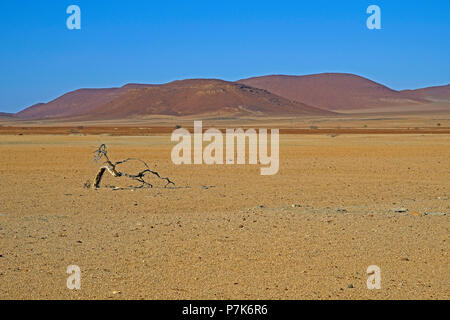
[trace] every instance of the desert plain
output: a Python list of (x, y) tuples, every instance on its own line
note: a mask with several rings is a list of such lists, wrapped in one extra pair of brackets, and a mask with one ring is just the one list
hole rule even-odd
[[(169, 130), (140, 123), (132, 128), (128, 125), (104, 123), (95, 127), (70, 125), (41, 127), (39, 123), (6, 125), (0, 128), (0, 299), (448, 299), (450, 295), (449, 267), (450, 161), (450, 118), (448, 114), (434, 117), (386, 117), (382, 119), (367, 116), (336, 120), (317, 119), (297, 123), (270, 121), (264, 122), (265, 127), (284, 126), (280, 138), (280, 168), (277, 175), (261, 177), (258, 165), (174, 165), (169, 157), (172, 147)], [(102, 142), (108, 146), (109, 156), (115, 160), (134, 157), (147, 161), (151, 168), (172, 179), (176, 184), (167, 188), (156, 180), (154, 188), (121, 190), (84, 188), (86, 181), (92, 181), (99, 167), (93, 160), (93, 152)], [(66, 285), (68, 265), (78, 265), (81, 270), (81, 290), (69, 290)], [(366, 269), (372, 264), (381, 268), (381, 290), (368, 290)], [(103, 184), (128, 185), (128, 181), (106, 176)], [(260, 127), (252, 121), (235, 125)]]

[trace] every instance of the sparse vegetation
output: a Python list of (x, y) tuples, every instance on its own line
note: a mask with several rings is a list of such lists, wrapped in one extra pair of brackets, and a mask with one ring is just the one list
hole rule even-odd
[[(126, 189), (152, 188), (154, 186), (152, 184), (145, 180), (146, 174), (151, 174), (157, 176), (158, 178), (167, 182), (165, 186), (166, 187), (171, 184), (176, 185), (169, 178), (165, 177), (161, 177), (158, 172), (151, 170), (147, 163), (140, 159), (136, 158), (128, 158), (117, 162), (113, 162), (109, 159), (106, 145), (102, 144), (95, 152), (94, 161), (100, 161), (104, 158), (105, 160), (99, 170), (94, 180), (93, 188), (99, 189), (104, 174), (107, 170), (114, 178), (126, 177), (132, 180), (140, 183), (140, 185), (134, 186), (127, 188), (123, 188), (112, 186), (107, 186), (115, 190)], [(144, 165), (145, 169), (141, 171), (136, 174), (131, 174), (119, 171), (117, 167), (120, 165), (130, 161), (135, 161), (139, 162)], [(85, 183), (85, 187), (88, 185)]]

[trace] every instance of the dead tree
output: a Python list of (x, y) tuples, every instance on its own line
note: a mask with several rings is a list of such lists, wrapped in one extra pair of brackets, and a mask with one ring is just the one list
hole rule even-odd
[[(114, 178), (124, 177), (128, 178), (141, 184), (137, 186), (131, 187), (131, 189), (147, 188), (151, 188), (154, 186), (144, 179), (146, 175), (150, 174), (154, 175), (160, 179), (167, 182), (164, 187), (171, 185), (169, 184), (175, 185), (169, 178), (165, 177), (161, 177), (159, 173), (155, 171), (151, 170), (147, 163), (140, 159), (136, 158), (128, 158), (117, 162), (113, 162), (109, 159), (106, 145), (102, 144), (95, 152), (94, 160), (98, 162), (105, 158), (94, 180), (93, 188), (100, 189), (100, 185), (105, 172), (108, 171)], [(145, 169), (141, 171), (136, 174), (131, 174), (119, 171), (117, 167), (120, 165), (130, 161), (135, 161), (139, 162), (144, 165)], [(111, 186), (114, 190), (125, 189), (112, 186)]]

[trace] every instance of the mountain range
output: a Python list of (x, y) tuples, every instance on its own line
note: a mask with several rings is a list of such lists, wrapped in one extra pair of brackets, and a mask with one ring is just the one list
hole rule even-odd
[(436, 101), (448, 103), (450, 108), (450, 85), (412, 90), (397, 91), (365, 78), (353, 74), (333, 73), (300, 76), (274, 75), (244, 79), (234, 82), (212, 79), (197, 79), (181, 80), (159, 85), (143, 84), (128, 84), (120, 88), (82, 89), (69, 92), (48, 103), (38, 103), (21, 111), (13, 116), (22, 119), (68, 119), (93, 120), (135, 118), (143, 118), (155, 115), (182, 116), (328, 116), (343, 112), (367, 110), (369, 112), (377, 108), (387, 106), (397, 111), (404, 106), (427, 104)]

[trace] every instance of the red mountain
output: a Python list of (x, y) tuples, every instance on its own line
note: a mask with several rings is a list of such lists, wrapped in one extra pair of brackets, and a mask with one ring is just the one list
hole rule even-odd
[(431, 87), (413, 90), (405, 90), (401, 93), (405, 93), (418, 98), (433, 100), (441, 101), (445, 101), (450, 100), (450, 84), (447, 85)]
[(241, 84), (219, 80), (205, 79), (196, 79), (194, 80), (183, 80), (161, 85), (141, 85), (131, 84), (120, 88), (102, 89), (82, 89), (70, 92), (48, 103), (36, 105), (19, 112), (16, 116), (26, 119), (72, 118), (93, 119), (120, 119), (130, 117), (143, 117), (153, 115), (172, 115), (177, 116), (198, 115), (329, 115), (333, 113), (280, 97), (265, 90), (254, 88)]
[(93, 109), (108, 102), (112, 101), (127, 91), (126, 86), (121, 88), (101, 89), (81, 89), (67, 93), (60, 97), (48, 103), (39, 103), (23, 110), (16, 114), (19, 118), (30, 119), (59, 118), (79, 116), (88, 114)]
[(319, 74), (302, 76), (295, 76), (275, 75), (244, 79), (237, 82), (267, 90), (273, 93), (292, 100), (298, 101), (321, 108), (329, 110), (340, 110), (345, 111), (390, 106), (408, 105), (426, 102), (423, 97), (412, 95), (408, 93), (396, 91), (385, 86), (365, 78), (356, 75), (336, 73)]

